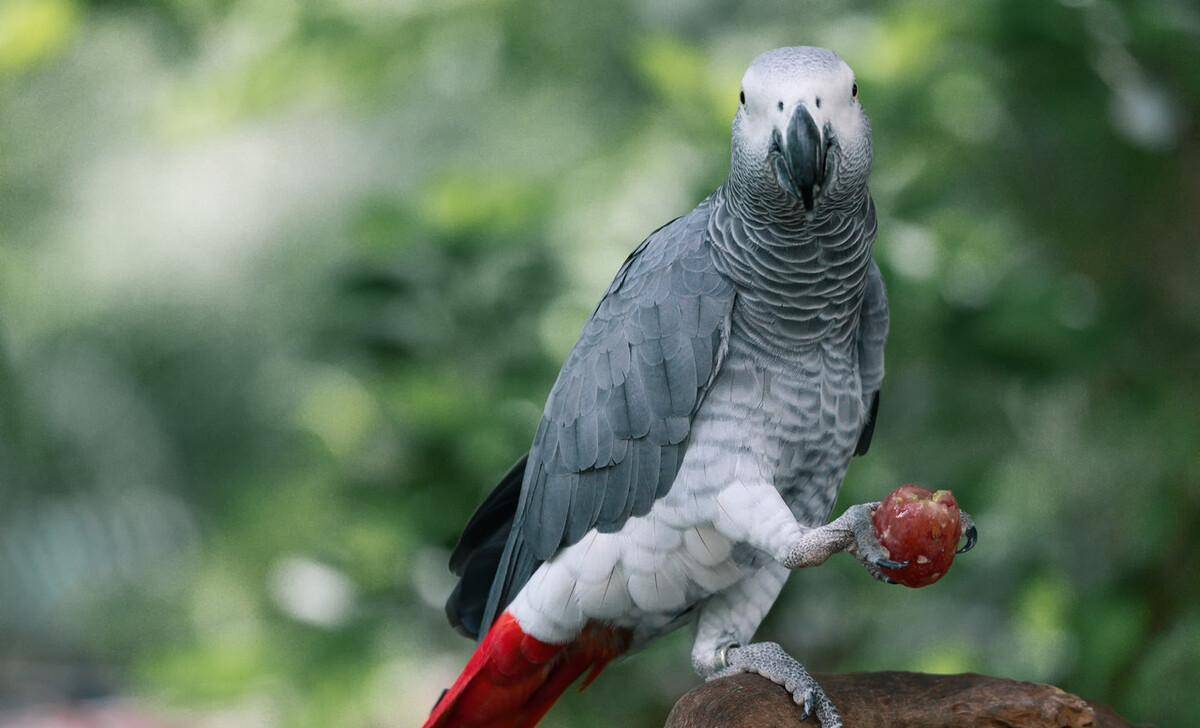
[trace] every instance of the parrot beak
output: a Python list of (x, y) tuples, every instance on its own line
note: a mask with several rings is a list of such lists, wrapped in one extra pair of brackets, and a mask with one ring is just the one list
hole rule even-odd
[(772, 135), (772, 154), (777, 179), (781, 187), (794, 196), (802, 200), (805, 210), (811, 212), (814, 207), (814, 199), (824, 182), (826, 150), (820, 130), (805, 105), (798, 103), (783, 134), (776, 128)]

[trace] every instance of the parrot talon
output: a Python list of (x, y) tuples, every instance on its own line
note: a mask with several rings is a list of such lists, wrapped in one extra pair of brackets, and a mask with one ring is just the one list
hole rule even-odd
[(978, 537), (977, 529), (971, 516), (964, 512), (960, 512), (960, 520), (962, 524), (962, 529), (966, 539), (966, 543), (955, 552), (958, 554), (963, 554), (973, 549), (977, 543)]
[(973, 548), (979, 540), (979, 532), (972, 524), (972, 527), (966, 530), (967, 542), (954, 553), (964, 554)]
[(879, 567), (891, 570), (906, 568), (910, 562), (904, 561), (897, 561), (885, 558), (876, 560), (874, 564)]

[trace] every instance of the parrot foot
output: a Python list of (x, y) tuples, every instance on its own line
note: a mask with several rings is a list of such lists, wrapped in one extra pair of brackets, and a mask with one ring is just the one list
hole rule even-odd
[(879, 541), (875, 531), (873, 516), (880, 503), (875, 502), (851, 506), (835, 523), (844, 520), (849, 522), (845, 525), (851, 530), (852, 538), (845, 550), (856, 558), (876, 580), (889, 584), (896, 583), (886, 574), (886, 570), (904, 568), (908, 563), (892, 560), (887, 550)]
[(783, 687), (803, 709), (803, 721), (814, 715), (822, 728), (843, 728), (839, 713), (823, 689), (805, 668), (778, 644), (773, 642), (762, 642), (741, 646), (735, 645), (725, 648), (719, 656), (725, 667), (711, 675), (710, 680), (742, 673), (752, 673), (757, 674)]
[(829, 524), (807, 531), (790, 547), (781, 562), (790, 569), (804, 568), (819, 565), (839, 551), (846, 551), (859, 560), (873, 577), (886, 583), (894, 583), (886, 574), (886, 570), (902, 568), (908, 564), (890, 559), (888, 552), (879, 542), (874, 529), (873, 516), (880, 503), (874, 502), (851, 506), (840, 516)]

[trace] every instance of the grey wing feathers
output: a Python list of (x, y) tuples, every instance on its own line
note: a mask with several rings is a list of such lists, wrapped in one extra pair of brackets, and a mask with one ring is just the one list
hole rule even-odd
[(734, 294), (732, 284), (714, 268), (706, 232), (710, 206), (706, 201), (691, 213), (657, 230), (629, 256), (585, 327), (551, 391), (531, 449), (514, 526), (490, 594), (485, 628), (540, 564), (593, 529), (608, 532), (618, 530), (631, 515), (645, 515), (658, 497), (665, 495), (674, 480), (693, 415), (715, 371)]
[(889, 313), (885, 286), (878, 265), (872, 260), (868, 272), (866, 289), (861, 311), (857, 345), (862, 394), (868, 413), (867, 418), (855, 451), (855, 455), (864, 455), (868, 450), (872, 439), (879, 406), (879, 393), (884, 375), (884, 353), (889, 327)]

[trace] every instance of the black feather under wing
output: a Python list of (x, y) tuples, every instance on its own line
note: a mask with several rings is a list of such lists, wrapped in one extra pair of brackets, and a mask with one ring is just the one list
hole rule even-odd
[(450, 558), (450, 569), (460, 579), (446, 603), (445, 610), (450, 623), (457, 631), (471, 638), (478, 638), (488, 596), (508, 540), (517, 508), (528, 458), (527, 454), (513, 465), (468, 521)]
[(519, 498), (528, 456), (524, 455), (514, 464), (474, 513), (463, 530), (450, 558), (450, 569), (455, 575), (462, 576), (468, 559), (474, 551), (493, 538), (494, 533), (503, 530), (506, 534), (510, 527)]
[(484, 630), (517, 593), (540, 564), (593, 529), (608, 532), (619, 530), (631, 515), (643, 515), (668, 492), (678, 470), (694, 414), (714, 374), (734, 297), (733, 285), (715, 268), (707, 236), (708, 202), (655, 232), (629, 256), (585, 327), (551, 391), (531, 449), (513, 523), (482, 620)]

